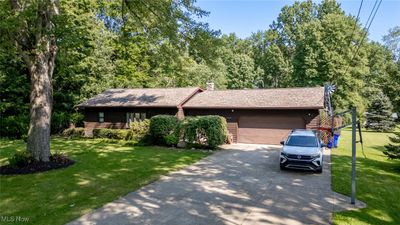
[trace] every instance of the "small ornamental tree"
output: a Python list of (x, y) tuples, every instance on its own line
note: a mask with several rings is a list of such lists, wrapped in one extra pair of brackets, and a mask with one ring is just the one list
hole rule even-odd
[(392, 118), (392, 110), (393, 108), (391, 103), (388, 97), (381, 92), (378, 92), (372, 99), (370, 107), (369, 106), (368, 111), (366, 114), (366, 128), (378, 131), (388, 131), (393, 130), (395, 124)]
[(382, 152), (386, 155), (391, 159), (400, 159), (400, 132), (397, 133), (396, 132), (394, 137), (389, 137), (389, 138), (392, 143), (385, 145), (385, 150)]

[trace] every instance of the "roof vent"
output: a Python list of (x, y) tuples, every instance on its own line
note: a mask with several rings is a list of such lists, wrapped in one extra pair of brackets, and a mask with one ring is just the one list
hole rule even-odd
[(210, 81), (206, 83), (207, 87), (208, 92), (209, 91), (213, 91), (214, 89), (214, 83)]

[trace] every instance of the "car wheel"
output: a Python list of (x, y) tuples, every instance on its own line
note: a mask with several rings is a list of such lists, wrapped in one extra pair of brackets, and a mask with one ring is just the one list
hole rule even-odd
[(324, 167), (320, 166), (322, 167), (317, 168), (315, 172), (318, 173), (322, 173), (323, 169), (322, 168)]
[(281, 164), (280, 163), (280, 168), (281, 170), (285, 170), (286, 168)]

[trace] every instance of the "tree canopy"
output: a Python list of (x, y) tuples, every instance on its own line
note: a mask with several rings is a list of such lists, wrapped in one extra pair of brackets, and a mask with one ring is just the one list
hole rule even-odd
[[(337, 90), (334, 95), (333, 103), (336, 110), (341, 110), (356, 105), (361, 114), (370, 107), (373, 96), (380, 92), (387, 96), (395, 111), (400, 112), (400, 94), (399, 27), (391, 29), (380, 44), (367, 39), (361, 43), (362, 37), (366, 31), (355, 17), (346, 14), (337, 2), (325, 0), (317, 4), (310, 0), (297, 2), (282, 8), (278, 16), (266, 30), (255, 32), (250, 37), (242, 39), (233, 34), (224, 34), (212, 29), (205, 23), (198, 22), (198, 18), (208, 16), (207, 12), (196, 6), (194, 1), (156, 1), (128, 0), (118, 1), (96, 0), (59, 0), (59, 14), (54, 21), (55, 27), (54, 33), (58, 50), (52, 79), (53, 95), (52, 132), (59, 132), (79, 117), (75, 113), (75, 105), (84, 100), (109, 88), (162, 87), (206, 86), (206, 82), (213, 81), (217, 89), (292, 87), (305, 87), (322, 86), (327, 83), (336, 84)], [(0, 92), (1, 136), (9, 136), (20, 137), (27, 134), (28, 125), (30, 86), (29, 70), (18, 47), (12, 38), (15, 34), (15, 27), (22, 26), (31, 16), (35, 15), (37, 8), (33, 8), (21, 16), (12, 12), (11, 1), (0, 1)], [(38, 31), (33, 29), (29, 31), (32, 36)], [(37, 3), (38, 0), (23, 1)], [(356, 47), (360, 49), (355, 56)]]

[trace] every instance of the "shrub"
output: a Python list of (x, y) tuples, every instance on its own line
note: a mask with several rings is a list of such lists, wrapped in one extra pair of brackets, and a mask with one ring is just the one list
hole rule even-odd
[(228, 132), (226, 119), (220, 116), (199, 116), (194, 118), (190, 118), (186, 121), (185, 130), (185, 140), (187, 140), (189, 145), (196, 146), (205, 146), (212, 149), (216, 148), (217, 146), (226, 143)]
[(108, 129), (103, 128), (99, 129), (93, 129), (93, 137), (96, 138), (101, 138), (116, 139), (120, 140), (125, 139), (128, 134), (129, 130), (123, 129)]
[(150, 124), (150, 120), (147, 119), (143, 121), (137, 121), (133, 122), (130, 124), (130, 128), (125, 138), (125, 140), (134, 140), (139, 142), (145, 139), (147, 135), (149, 135)]
[(4, 117), (0, 116), (0, 121), (1, 127), (0, 132), (0, 136), (3, 137), (17, 138), (19, 139), (26, 135), (27, 135), (28, 131), (29, 123), (29, 117), (26, 115), (19, 115), (17, 116), (10, 116)]
[(11, 167), (22, 167), (26, 166), (34, 161), (34, 160), (30, 152), (26, 151), (17, 151), (13, 156), (8, 159)]
[(152, 117), (150, 120), (150, 133), (153, 143), (157, 144), (166, 145), (170, 145), (165, 141), (171, 142), (169, 143), (174, 142), (172, 137), (170, 136), (166, 138), (167, 135), (177, 135), (178, 130), (177, 130), (179, 123), (178, 119), (174, 116), (170, 115), (159, 115)]
[(176, 146), (178, 144), (179, 140), (179, 139), (178, 135), (174, 132), (175, 133), (168, 134), (165, 136), (164, 137), (164, 141), (166, 145), (171, 146)]
[(69, 129), (65, 129), (62, 133), (63, 136), (68, 137), (84, 137), (85, 133), (85, 129), (83, 128), (67, 128)]
[(51, 120), (51, 133), (55, 134), (55, 133), (59, 134), (60, 133), (69, 126), (70, 122), (70, 117), (69, 113), (63, 112), (53, 112)]
[(75, 112), (71, 114), (70, 118), (70, 122), (74, 124), (75, 126), (79, 127), (83, 127), (84, 125), (84, 115), (82, 113), (78, 112)]

